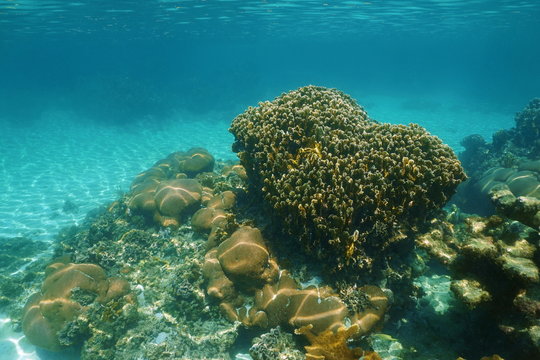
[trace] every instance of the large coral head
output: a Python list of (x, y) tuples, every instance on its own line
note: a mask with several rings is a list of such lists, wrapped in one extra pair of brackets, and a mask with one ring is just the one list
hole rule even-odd
[(365, 111), (352, 98), (338, 90), (312, 86), (306, 86), (282, 95), (270, 102), (264, 102), (255, 107), (251, 107), (233, 120), (230, 130), (236, 138), (233, 146), (246, 170), (252, 192), (260, 196), (270, 207), (272, 216), (282, 223), (285, 230), (299, 240), (306, 250), (314, 254), (335, 269), (351, 266), (366, 267), (379, 260), (389, 244), (405, 239), (402, 233), (418, 223), (431, 211), (442, 207), (465, 177), (459, 162), (451, 149), (418, 125), (398, 125), (382, 124), (369, 119)]

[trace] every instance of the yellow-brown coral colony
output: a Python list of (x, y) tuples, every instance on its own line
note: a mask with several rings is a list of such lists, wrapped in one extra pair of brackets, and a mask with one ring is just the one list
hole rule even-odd
[(140, 213), (163, 226), (170, 227), (178, 227), (181, 223), (187, 209), (197, 209), (205, 198), (205, 190), (195, 179), (188, 179), (200, 173), (213, 170), (215, 160), (205, 149), (195, 148), (185, 152), (178, 152), (170, 154), (167, 158), (159, 161), (146, 171), (138, 175), (131, 185), (131, 193), (128, 205), (131, 211)]
[(412, 226), (429, 212), (442, 206), (454, 192), (456, 187), (465, 177), (459, 162), (451, 149), (418, 125), (398, 125), (382, 124), (368, 118), (366, 113), (353, 99), (339, 91), (315, 86), (307, 86), (282, 95), (271, 102), (263, 102), (235, 118), (230, 129), (236, 139), (232, 149), (237, 152), (248, 174), (251, 189), (262, 196), (275, 210), (273, 214), (283, 222), (287, 231), (299, 240), (307, 250), (339, 269), (346, 266), (365, 267), (371, 264), (375, 253), (379, 253), (390, 242), (400, 238), (400, 232)]
[[(359, 289), (368, 299), (366, 307), (362, 312), (350, 312), (346, 305), (330, 287), (324, 286), (319, 287), (313, 286), (302, 288), (290, 275), (286, 270), (281, 270), (273, 258), (259, 229), (247, 225), (241, 226), (217, 242), (212, 235), (227, 225), (226, 215), (221, 215), (221, 221), (212, 222), (212, 215), (216, 207), (223, 207), (223, 214), (234, 205), (234, 194), (227, 191), (216, 196), (208, 202), (207, 206), (193, 215), (192, 224), (202, 222), (204, 226), (198, 225), (193, 228), (206, 233), (212, 228), (208, 241), (203, 271), (209, 296), (217, 301), (224, 315), (231, 321), (240, 321), (247, 326), (266, 328), (281, 326), (300, 329), (313, 344), (306, 348), (310, 359), (356, 359), (364, 353), (361, 349), (349, 350), (347, 343), (349, 339), (367, 334), (382, 322), (388, 303), (388, 298), (382, 290), (375, 286), (366, 286)], [(245, 296), (253, 297), (249, 309), (245, 304)], [(208, 212), (204, 222), (200, 220), (204, 211)]]
[(95, 301), (104, 304), (129, 292), (129, 285), (125, 280), (113, 278), (107, 278), (104, 270), (99, 265), (89, 264), (55, 263), (48, 266), (46, 270), (46, 277), (40, 292), (32, 295), (25, 305), (22, 323), (23, 331), (30, 342), (37, 346), (53, 351), (61, 350), (62, 346), (58, 338), (58, 332), (71, 321), (83, 310), (84, 306), (71, 299), (72, 291), (77, 288), (96, 294)]

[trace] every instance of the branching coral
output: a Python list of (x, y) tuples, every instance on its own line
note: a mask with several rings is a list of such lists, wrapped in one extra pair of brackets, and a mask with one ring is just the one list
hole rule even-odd
[(465, 177), (462, 169), (451, 149), (417, 125), (410, 126), (381, 124), (367, 118), (366, 113), (353, 99), (339, 91), (315, 86), (307, 86), (280, 96), (271, 102), (264, 102), (236, 117), (230, 128), (236, 139), (233, 146), (246, 170), (252, 191), (261, 195), (272, 210), (273, 216), (283, 223), (286, 230), (300, 241), (305, 249), (322, 259), (335, 270), (350, 265), (365, 267), (391, 242), (401, 239), (400, 228), (407, 229), (429, 212), (442, 206), (453, 193), (456, 187)]

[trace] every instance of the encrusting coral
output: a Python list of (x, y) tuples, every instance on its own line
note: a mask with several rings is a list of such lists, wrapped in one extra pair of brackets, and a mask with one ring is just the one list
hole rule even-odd
[(431, 211), (440, 208), (454, 192), (456, 187), (465, 177), (459, 162), (451, 149), (418, 125), (398, 125), (382, 124), (369, 119), (365, 111), (350, 97), (337, 90), (313, 86), (307, 86), (281, 95), (271, 102), (260, 103), (258, 107), (251, 107), (233, 120), (230, 131), (234, 134), (236, 140), (233, 146), (246, 170), (252, 192), (261, 195), (270, 207), (272, 216), (284, 224), (284, 228), (303, 245), (306, 250), (321, 259), (331, 268), (338, 269), (348, 266), (368, 267), (390, 243), (403, 239), (402, 230), (407, 230)]
[(114, 299), (129, 294), (129, 284), (124, 280), (116, 278), (107, 278), (105, 272), (100, 266), (92, 264), (67, 264), (59, 262), (49, 265), (46, 270), (46, 277), (43, 283), (41, 291), (31, 296), (25, 306), (22, 327), (27, 338), (32, 344), (51, 351), (60, 351), (63, 347), (57, 334), (84, 309), (86, 304), (82, 304), (72, 299), (74, 289), (84, 290), (92, 295), (93, 301), (104, 304)]

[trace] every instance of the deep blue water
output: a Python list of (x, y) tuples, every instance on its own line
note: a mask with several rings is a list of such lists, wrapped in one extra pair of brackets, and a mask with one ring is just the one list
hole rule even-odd
[(458, 96), (466, 106), (516, 112), (531, 98), (540, 94), (540, 3), (533, 1), (236, 1), (98, 1), (78, 2), (28, 1), (1, 1), (0, 6), (0, 104), (4, 121), (31, 122), (45, 109), (60, 108), (75, 111), (80, 117), (105, 122), (126, 123), (151, 114), (156, 122), (178, 108), (201, 112), (212, 110), (228, 111), (232, 117), (246, 107), (302, 85), (313, 84), (336, 87), (361, 99), (361, 95), (415, 96), (420, 97), (440, 92), (442, 96)]

